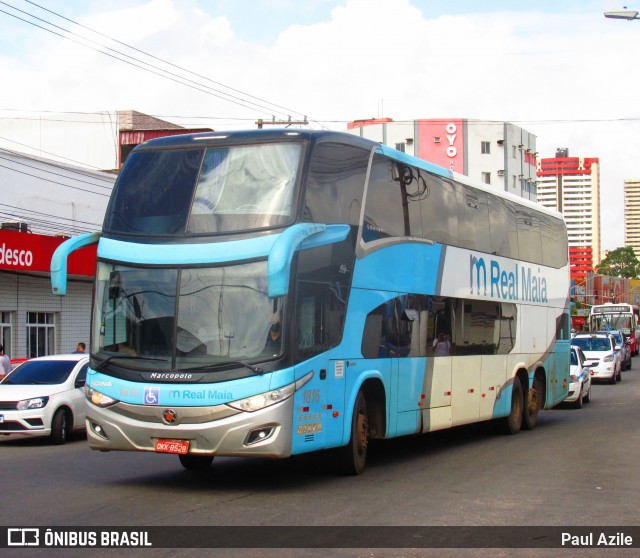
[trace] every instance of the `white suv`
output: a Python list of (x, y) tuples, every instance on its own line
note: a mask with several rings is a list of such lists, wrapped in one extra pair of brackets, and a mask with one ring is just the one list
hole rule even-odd
[(605, 333), (586, 333), (584, 334), (579, 334), (573, 337), (570, 344), (580, 347), (587, 358), (586, 364), (590, 367), (592, 379), (601, 380), (606, 380), (610, 383), (614, 384), (621, 379), (621, 368), (622, 366), (620, 353), (615, 351), (616, 342), (611, 334)]

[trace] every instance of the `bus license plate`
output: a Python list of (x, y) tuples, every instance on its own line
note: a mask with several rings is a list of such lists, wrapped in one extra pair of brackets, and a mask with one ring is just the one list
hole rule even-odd
[(183, 455), (188, 453), (189, 445), (189, 441), (183, 440), (175, 440), (159, 439), (155, 442), (155, 446), (154, 448), (155, 452), (164, 453), (180, 454)]

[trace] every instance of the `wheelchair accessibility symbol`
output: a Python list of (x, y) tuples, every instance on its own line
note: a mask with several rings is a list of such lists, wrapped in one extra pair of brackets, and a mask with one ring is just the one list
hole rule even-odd
[(152, 388), (144, 387), (144, 403), (148, 405), (159, 405), (159, 388)]

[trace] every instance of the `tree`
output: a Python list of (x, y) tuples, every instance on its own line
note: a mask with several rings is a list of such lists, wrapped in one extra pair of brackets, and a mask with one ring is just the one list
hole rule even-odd
[(598, 274), (616, 277), (620, 277), (633, 279), (637, 278), (640, 273), (640, 262), (635, 255), (633, 248), (628, 246), (618, 248), (614, 250), (606, 252), (606, 256), (595, 269)]

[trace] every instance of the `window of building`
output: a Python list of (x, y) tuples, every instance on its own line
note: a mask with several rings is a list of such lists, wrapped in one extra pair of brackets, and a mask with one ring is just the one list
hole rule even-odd
[(401, 143), (396, 143), (395, 146), (396, 150), (403, 152), (405, 152), (405, 145), (407, 145), (403, 142)]
[(488, 141), (481, 141), (481, 154), (490, 154), (490, 142)]
[(489, 172), (482, 172), (481, 175), (481, 181), (486, 184), (491, 184), (491, 173)]
[(53, 354), (55, 353), (55, 328), (54, 313), (36, 312), (27, 312), (27, 354), (29, 358), (33, 358)]
[(4, 351), (9, 357), (11, 352), (11, 344), (12, 340), (11, 333), (11, 312), (0, 312), (0, 342), (4, 347)]
[(512, 148), (512, 157), (515, 158), (517, 157), (517, 146), (513, 145)]

